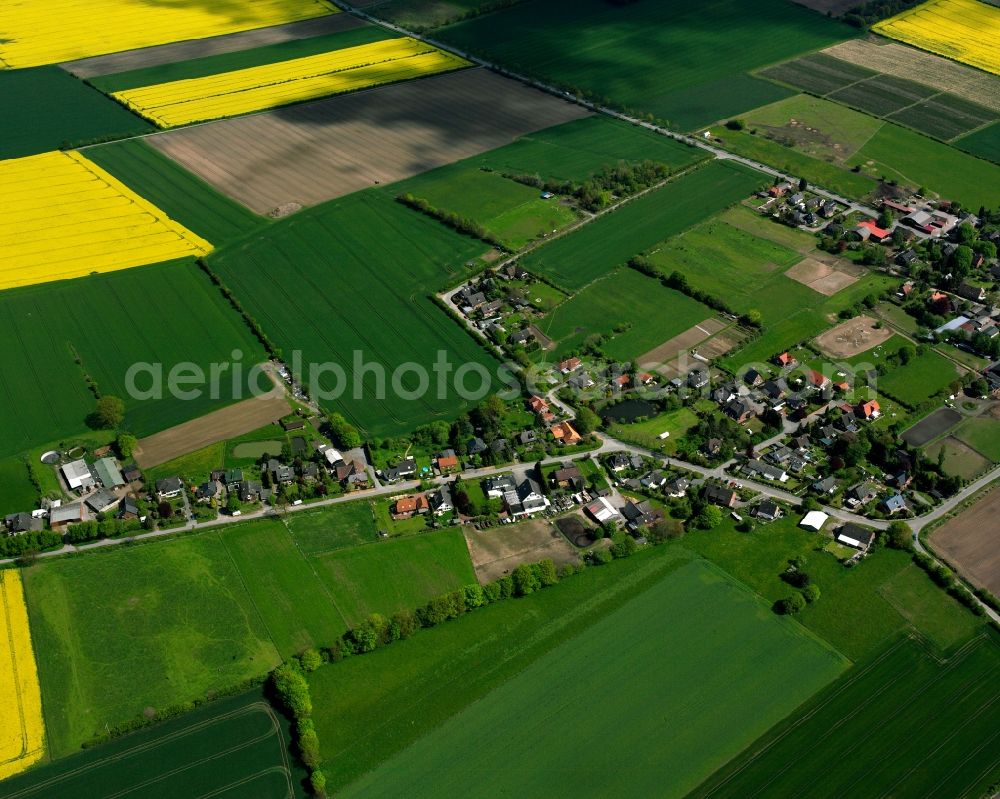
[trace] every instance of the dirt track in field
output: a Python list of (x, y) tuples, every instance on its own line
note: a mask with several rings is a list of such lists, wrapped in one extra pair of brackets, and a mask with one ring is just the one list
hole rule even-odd
[[(665, 376), (671, 378), (680, 375), (682, 370), (678, 364), (681, 353), (687, 354), (694, 347), (725, 328), (726, 324), (714, 317), (705, 320), (672, 338), (637, 359), (637, 363), (643, 368), (652, 369)], [(694, 364), (689, 357), (689, 366)]]
[(876, 329), (877, 319), (864, 315), (844, 322), (816, 338), (816, 344), (822, 353), (835, 358), (847, 358), (869, 350), (887, 341), (893, 334), (892, 329), (885, 325)]
[(242, 51), (273, 44), (351, 30), (365, 23), (345, 12), (309, 20), (203, 39), (193, 40), (133, 50), (62, 63), (62, 68), (79, 77), (84, 78), (114, 74), (142, 68), (180, 62), (218, 54)]
[(1000, 527), (995, 522), (1000, 510), (1000, 489), (995, 489), (978, 502), (949, 521), (933, 533), (930, 540), (935, 550), (954, 565), (976, 585), (985, 587), (996, 595), (1000, 595)]
[(511, 572), (521, 563), (534, 563), (546, 559), (552, 559), (557, 568), (568, 563), (575, 563), (580, 559), (575, 549), (551, 522), (536, 520), (508, 526), (502, 526), (481, 531), (471, 527), (463, 528), (470, 555), (478, 580), (484, 584)]
[(135, 453), (136, 462), (142, 468), (150, 468), (203, 448), (215, 443), (242, 435), (274, 422), (289, 414), (290, 409), (283, 393), (265, 397), (248, 399), (140, 440)]
[(522, 135), (590, 115), (583, 109), (482, 69), (477, 68), (312, 102), (260, 114), (195, 126), (148, 137), (146, 141), (236, 200), (262, 215), (289, 201), (309, 206), (381, 183), (390, 183), (507, 144)]

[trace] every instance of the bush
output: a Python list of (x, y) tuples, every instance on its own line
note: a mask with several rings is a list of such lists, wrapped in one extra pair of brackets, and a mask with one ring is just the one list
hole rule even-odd
[(282, 706), (296, 719), (310, 717), (312, 710), (312, 705), (308, 683), (295, 662), (287, 662), (276, 668), (272, 674), (272, 687)]
[(809, 583), (811, 584), (805, 586), (802, 591), (802, 595), (807, 603), (812, 603), (819, 599), (821, 593), (819, 587), (815, 584)]
[(775, 602), (774, 611), (781, 615), (793, 615), (801, 611), (806, 606), (806, 600), (801, 593), (795, 593), (789, 597)]
[(322, 664), (323, 660), (319, 651), (314, 648), (306, 649), (300, 656), (299, 659), (302, 669), (307, 673), (313, 672)]

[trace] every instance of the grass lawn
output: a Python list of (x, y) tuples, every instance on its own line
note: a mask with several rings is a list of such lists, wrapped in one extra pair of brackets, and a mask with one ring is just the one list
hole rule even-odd
[(967, 444), (995, 463), (1000, 463), (1000, 425), (994, 420), (985, 418), (966, 419), (954, 432), (955, 437)]
[(439, 594), (477, 582), (464, 537), (458, 528), (444, 531), (382, 541), (376, 543), (314, 556), (314, 565), (339, 610), (349, 625), (357, 624), (373, 612), (388, 615), (404, 609), (413, 609)]
[(743, 205), (738, 205), (717, 215), (716, 220), (738, 229), (755, 237), (769, 241), (781, 247), (793, 250), (803, 255), (812, 252), (816, 249), (817, 239), (815, 235), (806, 231), (780, 223)]
[(284, 658), (308, 648), (331, 645), (348, 627), (316, 572), (314, 564), (299, 549), (288, 529), (281, 522), (268, 520), (254, 522), (225, 529), (220, 536), (237, 568), (275, 646)]
[(86, 149), (86, 156), (177, 221), (217, 246), (267, 223), (240, 204), (224, 196), (206, 183), (148, 145), (140, 138)]
[(850, 28), (798, 6), (765, 0), (749, 5), (732, 0), (710, 0), (697, 6), (674, 3), (640, 3), (617, 5), (598, 0), (548, 0), (512, 7), (440, 30), (434, 35), (523, 73), (531, 74), (605, 102), (651, 114), (685, 130), (736, 114), (786, 95), (787, 91), (744, 74), (749, 70), (853, 36)]
[[(674, 411), (663, 413), (643, 421), (627, 424), (615, 423), (608, 430), (609, 434), (616, 438), (636, 444), (643, 447), (669, 455), (676, 451), (677, 440), (698, 424), (698, 418), (690, 408), (680, 408)], [(658, 437), (664, 432), (670, 432), (670, 437), (662, 440)]]
[(57, 66), (52, 66), (0, 71), (0, 105), (4, 110), (5, 120), (3, 137), (0, 141), (0, 159), (16, 158), (81, 144), (88, 141), (137, 135), (154, 129), (152, 125)]
[[(688, 564), (533, 663), (528, 668), (341, 793), (348, 797), (461, 795), (542, 797), (560, 793), (589, 795), (682, 796), (844, 670), (847, 661), (794, 622), (774, 615), (748, 590), (702, 560)], [(517, 718), (522, 732), (506, 740), (503, 770), (496, 770), (495, 730)], [(602, 743), (570, 769), (551, 769), (551, 763), (568, 763), (597, 738)], [(720, 660), (717, 653), (721, 647), (737, 654)], [(633, 761), (630, 769), (617, 768), (625, 757)], [(616, 733), (602, 737), (610, 727)]]
[[(0, 459), (0, 517), (11, 514), (35, 509), (39, 499), (38, 492), (30, 480), (27, 464), (20, 456), (13, 456)], [(39, 471), (50, 468), (39, 463), (37, 467)]]
[(545, 353), (547, 358), (558, 359), (568, 352), (579, 349), (591, 335), (611, 335), (601, 348), (608, 357), (621, 361), (635, 359), (696, 324), (714, 316), (713, 310), (677, 291), (664, 286), (656, 279), (629, 268), (623, 268), (589, 285), (573, 297), (557, 307), (537, 325), (544, 334), (557, 342), (556, 350)]
[(631, 258), (669, 236), (674, 235), (757, 190), (765, 182), (762, 174), (734, 165), (716, 161), (670, 181), (665, 186), (631, 202), (576, 231), (534, 251), (522, 260), (522, 266), (530, 272), (540, 272), (564, 288), (577, 290), (625, 263)]
[(848, 165), (861, 165), (864, 171), (875, 176), (883, 175), (914, 187), (922, 186), (941, 197), (959, 201), (967, 207), (978, 208), (982, 205), (991, 208), (1000, 204), (1000, 165), (971, 156), (942, 143), (907, 129), (887, 123), (877, 134), (849, 159)]
[(354, 546), (371, 543), (377, 540), (377, 532), (370, 501), (358, 500), (288, 514), (285, 518), (285, 523), (297, 547), (306, 554), (313, 555)]
[(155, 467), (148, 469), (144, 472), (144, 477), (147, 484), (152, 486), (158, 480), (169, 477), (178, 476), (190, 481), (200, 483), (208, 479), (211, 472), (223, 468), (225, 448), (225, 442), (217, 442), (206, 447)]
[(879, 390), (910, 404), (916, 405), (931, 397), (959, 377), (957, 369), (951, 362), (932, 350), (928, 350), (925, 354), (915, 356), (908, 364), (894, 368), (879, 377)]
[(126, 722), (151, 707), (161, 710), (202, 697), (267, 671), (281, 659), (222, 539), (214, 532), (168, 542), (122, 547), (39, 563), (24, 572), (25, 588), (40, 679), (49, 750), (54, 757), (67, 755), (108, 725)]
[(755, 796), (804, 796), (826, 799), (848, 796), (984, 796), (996, 778), (996, 719), (994, 709), (1000, 696), (996, 675), (1000, 669), (1000, 647), (995, 633), (981, 637), (966, 650), (943, 662), (914, 639), (900, 638), (852, 669), (786, 721), (775, 728), (690, 795), (697, 798), (734, 799)]

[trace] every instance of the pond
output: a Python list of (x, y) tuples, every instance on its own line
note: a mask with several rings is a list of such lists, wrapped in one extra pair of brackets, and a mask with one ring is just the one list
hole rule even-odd
[(631, 423), (642, 417), (650, 418), (660, 413), (658, 407), (649, 401), (641, 399), (628, 399), (603, 409), (599, 414), (606, 420), (611, 420), (621, 423)]

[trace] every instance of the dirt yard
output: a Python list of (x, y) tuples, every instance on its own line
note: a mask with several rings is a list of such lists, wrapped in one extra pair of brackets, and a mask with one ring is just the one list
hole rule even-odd
[(662, 375), (673, 378), (681, 372), (678, 362), (682, 353), (686, 356), (689, 351), (696, 348), (699, 344), (725, 328), (727, 324), (714, 317), (705, 320), (672, 338), (637, 359), (637, 363), (644, 368), (656, 371)]
[(149, 67), (195, 59), (218, 54), (236, 52), (289, 41), (314, 37), (348, 30), (359, 27), (364, 23), (350, 14), (342, 13), (308, 20), (220, 36), (186, 41), (99, 56), (61, 64), (63, 68), (80, 78), (114, 74)]
[(885, 342), (893, 335), (893, 331), (884, 324), (880, 329), (875, 327), (877, 320), (870, 316), (864, 315), (847, 321), (816, 337), (815, 342), (820, 351), (833, 358), (849, 358), (869, 350)]
[(481, 531), (468, 526), (463, 529), (473, 565), (480, 583), (484, 584), (511, 572), (521, 563), (532, 563), (551, 558), (557, 566), (578, 562), (579, 558), (573, 547), (552, 523), (546, 520), (535, 520), (517, 524), (502, 526)]
[(262, 214), (291, 201), (308, 206), (379, 184), (389, 183), (505, 145), (522, 135), (590, 115), (584, 109), (480, 68), (475, 68), (297, 105), (264, 113), (185, 128), (149, 137), (148, 142), (233, 198)]
[(787, 277), (811, 288), (824, 296), (831, 296), (857, 282), (863, 272), (860, 268), (844, 263), (840, 263), (813, 256), (806, 258), (794, 266), (785, 273)]
[(245, 434), (274, 422), (289, 414), (289, 405), (283, 394), (279, 396), (270, 395), (266, 397), (248, 399), (186, 423), (182, 424), (140, 440), (135, 453), (136, 462), (142, 468), (150, 468), (203, 448), (211, 444)]
[(996, 595), (1000, 595), (1000, 528), (995, 521), (1000, 513), (1000, 489), (994, 489), (975, 504), (947, 522), (940, 528), (932, 533), (930, 541), (935, 550), (950, 562), (975, 585), (984, 587)]

